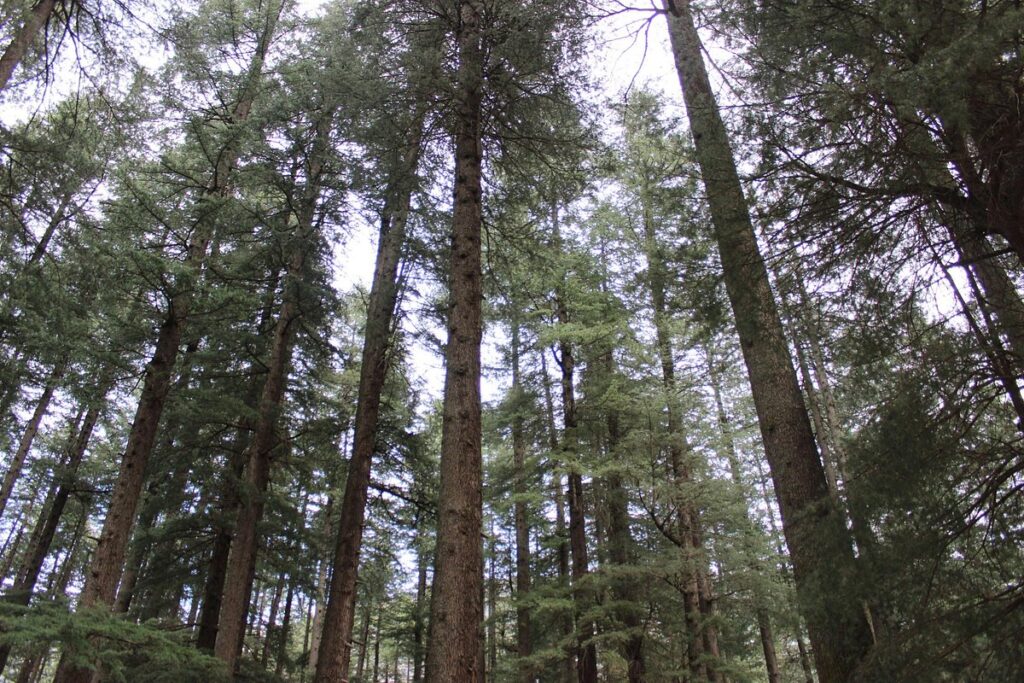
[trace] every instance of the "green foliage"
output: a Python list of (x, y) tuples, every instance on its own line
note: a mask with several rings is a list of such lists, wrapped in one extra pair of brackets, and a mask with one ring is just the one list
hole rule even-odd
[(0, 619), (4, 623), (0, 641), (18, 647), (59, 644), (72, 663), (103, 671), (106, 678), (119, 683), (133, 681), (149, 683), (194, 682), (213, 683), (230, 680), (221, 661), (197, 651), (179, 630), (154, 623), (137, 624), (103, 610), (79, 610), (71, 613), (63, 602), (37, 603), (28, 609), (0, 602)]

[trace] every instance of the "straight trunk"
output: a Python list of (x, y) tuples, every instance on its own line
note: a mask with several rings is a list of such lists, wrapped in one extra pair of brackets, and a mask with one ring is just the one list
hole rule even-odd
[[(590, 601), (585, 595), (589, 565), (583, 502), (583, 482), (579, 468), (576, 439), (577, 423), (574, 384), (574, 369), (575, 363), (571, 344), (565, 340), (559, 342), (562, 374), (561, 382), (563, 405), (563, 458), (569, 470), (567, 496), (569, 511), (569, 538), (573, 595), (576, 608), (576, 670), (579, 683), (597, 683), (597, 662), (593, 623), (587, 620), (583, 624), (580, 615), (585, 612), (584, 605)], [(560, 324), (568, 325), (568, 312), (560, 298), (556, 303), (556, 313)]]
[[(665, 392), (670, 465), (673, 477), (678, 488), (678, 514), (679, 522), (678, 539), (683, 555), (683, 587), (684, 611), (688, 643), (688, 661), (692, 678), (700, 680), (718, 680), (714, 666), (709, 666), (708, 657), (714, 658), (712, 650), (717, 649), (717, 634), (713, 626), (705, 624), (702, 606), (702, 593), (709, 592), (703, 585), (707, 570), (697, 507), (688, 497), (693, 489), (690, 468), (687, 460), (693, 451), (682, 428), (678, 403), (674, 359), (665, 295), (667, 276), (650, 209), (650, 199), (643, 192), (641, 198), (644, 232), (644, 250), (648, 262), (647, 282), (651, 297), (663, 388)], [(705, 599), (703, 604), (711, 604)]]
[[(569, 585), (569, 545), (566, 540), (568, 536), (566, 528), (564, 495), (561, 474), (557, 471), (552, 474), (554, 496), (556, 536), (558, 540), (557, 551), (557, 561), (559, 585), (567, 589)], [(559, 439), (556, 427), (550, 377), (547, 370), (546, 356), (543, 350), (540, 354), (549, 444), (553, 459), (559, 451)], [(561, 677), (563, 683), (571, 683), (576, 677), (575, 653), (570, 649), (567, 653)], [(571, 613), (564, 619), (563, 632), (566, 642), (572, 640), (574, 629), (573, 618)]]
[(765, 266), (761, 256), (733, 158), (727, 133), (711, 89), (689, 0), (666, 3), (672, 46), (720, 253), (726, 287), (735, 318), (763, 438), (776, 489), (802, 610), (807, 618), (819, 674), (824, 683), (848, 681), (870, 647), (871, 635), (855, 594), (854, 562), (850, 541), (829, 493)]
[(362, 640), (356, 670), (356, 680), (360, 683), (364, 683), (364, 675), (367, 656), (371, 619), (372, 603), (367, 603), (363, 617)]
[(10, 43), (0, 58), (0, 93), (6, 88), (16, 68), (23, 60), (29, 47), (42, 28), (49, 20), (56, 6), (56, 0), (38, 0), (33, 6), (21, 27), (15, 33)]
[(385, 209), (382, 214), (375, 270), (370, 293), (362, 354), (353, 446), (341, 507), (329, 597), (326, 607), (320, 653), (314, 679), (315, 683), (326, 683), (347, 675), (350, 664), (359, 564), (368, 490), (376, 441), (382, 392), (386, 378), (393, 320), (399, 290), (398, 270), (405, 238), (414, 178), (421, 146), (423, 116), (419, 112), (415, 117), (413, 136), (399, 161), (388, 186)]
[(428, 559), (427, 554), (420, 548), (418, 552), (418, 569), (416, 603), (413, 638), (413, 683), (423, 683), (423, 668), (426, 646), (424, 639), (426, 628), (425, 618), (427, 614), (426, 596), (427, 590), (427, 573)]
[(48, 409), (58, 382), (62, 376), (66, 365), (62, 361), (52, 369), (41, 394), (36, 404), (33, 414), (26, 425), (17, 449), (6, 474), (0, 487), (0, 516), (1, 518), (11, 497), (15, 484), (20, 477), (26, 460), (43, 419)]
[(480, 347), (482, 332), (482, 269), (481, 258), (482, 204), (482, 103), (484, 71), (481, 18), (483, 9), (481, 0), (462, 0), (459, 5), (460, 23), (458, 29), (459, 60), (456, 111), (455, 196), (452, 231), (448, 333), (443, 417), (435, 567), (431, 605), (430, 632), (425, 679), (430, 683), (464, 683), (478, 679), (482, 613), (480, 591), (482, 500), (481, 409), (480, 397)]
[[(319, 657), (328, 575), (328, 563), (325, 557), (320, 562), (315, 596), (313, 600), (314, 604), (314, 613), (312, 623), (312, 631), (309, 660), (309, 669), (315, 673)], [(333, 505), (333, 498), (329, 498), (327, 503), (323, 510), (324, 538), (331, 538), (331, 520)]]
[(291, 623), (291, 616), (294, 597), (295, 581), (290, 579), (288, 585), (285, 601), (283, 617), (278, 637), (275, 668), (275, 675), (279, 680), (282, 676), (287, 655), (287, 648)]
[[(192, 301), (195, 280), (200, 276), (215, 228), (212, 215), (203, 205), (207, 199), (227, 196), (237, 152), (233, 137), (227, 143), (197, 205), (197, 216), (194, 234), (188, 245), (185, 276), (179, 282), (159, 331), (153, 356), (146, 367), (142, 391), (101, 534), (88, 571), (79, 606), (84, 607), (113, 603), (123, 567), (148, 464), (170, 386), (173, 372)], [(231, 122), (239, 126), (247, 120), (255, 99), (265, 60), (282, 6), (268, 9), (267, 21), (250, 64), (246, 82), (232, 113)], [(54, 683), (90, 683), (93, 673), (90, 669), (72, 667), (62, 659)]]
[[(729, 419), (722, 396), (718, 367), (709, 342), (706, 348), (708, 368), (716, 410), (717, 418), (730, 470), (730, 475), (745, 509), (749, 509), (749, 503), (746, 493), (746, 489)], [(754, 602), (759, 633), (769, 683), (780, 683), (781, 677), (775, 645), (775, 636), (765, 598), (761, 590), (755, 587), (754, 592)], [(759, 573), (764, 571), (762, 564), (756, 556), (756, 549), (748, 547), (745, 551), (751, 571)], [(745, 521), (752, 534), (760, 533), (761, 529), (747, 514)]]
[[(643, 653), (644, 645), (643, 623), (635, 606), (640, 599), (638, 583), (632, 577), (625, 576), (613, 579), (612, 590), (616, 601), (624, 606), (617, 611), (617, 616), (628, 633), (622, 647), (622, 653), (627, 663), (627, 674), (629, 683), (642, 683), (646, 672)], [(616, 467), (606, 477), (608, 520), (608, 548), (609, 560), (615, 569), (636, 566), (634, 542), (630, 529), (630, 518), (628, 508), (628, 497), (623, 484), (621, 471)], [(613, 460), (617, 459), (620, 438), (619, 417), (615, 410), (610, 410), (606, 419), (608, 434), (608, 450)], [(613, 371), (613, 360), (610, 352), (607, 358), (609, 378)]]
[(276, 628), (276, 623), (282, 597), (283, 597), (286, 578), (286, 574), (282, 572), (279, 577), (271, 604), (260, 661), (261, 665), (264, 669), (268, 667), (273, 633)]
[(247, 461), (243, 496), (239, 507), (225, 575), (224, 590), (220, 609), (214, 654), (228, 665), (229, 670), (234, 671), (242, 648), (247, 608), (254, 578), (258, 543), (257, 526), (262, 518), (271, 471), (271, 455), (278, 445), (277, 426), (287, 382), (294, 334), (300, 317), (299, 290), (306, 255), (312, 240), (311, 221), (299, 226), (296, 241), (289, 259), (282, 304), (274, 330), (267, 375), (259, 405), (255, 429), (243, 460)]
[(516, 544), (515, 555), (516, 587), (516, 649), (518, 660), (518, 678), (521, 683), (533, 683), (533, 672), (526, 662), (532, 652), (530, 610), (526, 603), (531, 589), (531, 572), (530, 533), (526, 500), (527, 491), (526, 448), (524, 421), (521, 412), (522, 385), (520, 367), (520, 328), (518, 317), (514, 314), (511, 326), (511, 359), (513, 406), (515, 413), (512, 422), (513, 464), (515, 471), (514, 491), (515, 495), (514, 510), (514, 520)]

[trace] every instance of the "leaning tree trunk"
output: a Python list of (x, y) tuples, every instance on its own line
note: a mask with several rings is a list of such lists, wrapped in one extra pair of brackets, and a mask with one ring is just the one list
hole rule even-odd
[(478, 679), (482, 615), (481, 588), (482, 461), (480, 383), (480, 348), (482, 332), (482, 262), (481, 243), (482, 219), (482, 103), (484, 71), (481, 18), (483, 9), (481, 0), (462, 0), (459, 5), (460, 24), (458, 30), (459, 59), (456, 104), (455, 196), (452, 229), (448, 333), (442, 435), (436, 552), (426, 673), (428, 683), (465, 683)]
[[(49, 552), (61, 518), (74, 487), (78, 469), (83, 458), (99, 415), (99, 407), (95, 405), (89, 408), (68, 450), (68, 457), (62, 465), (60, 474), (55, 476), (54, 486), (47, 497), (49, 504), (33, 531), (28, 549), (20, 566), (14, 583), (4, 599), (13, 604), (28, 605), (35, 589), (44, 562)], [(0, 673), (2, 673), (10, 653), (11, 645), (6, 643), (0, 646)]]
[[(154, 446), (157, 430), (171, 384), (171, 379), (192, 302), (195, 281), (200, 275), (215, 228), (212, 214), (201, 204), (209, 200), (228, 195), (236, 154), (237, 135), (232, 135), (219, 157), (211, 179), (200, 198), (195, 229), (188, 246), (185, 274), (177, 286), (159, 332), (153, 356), (146, 367), (141, 395), (98, 544), (94, 552), (79, 603), (80, 608), (102, 604), (111, 605), (115, 599), (142, 489), (148, 461)], [(231, 120), (234, 125), (241, 126), (248, 118), (257, 93), (265, 59), (276, 27), (281, 5), (276, 10), (268, 9), (267, 21), (250, 64), (245, 85), (233, 110)], [(55, 678), (55, 683), (89, 683), (94, 675), (90, 669), (70, 666), (63, 658)]]
[(733, 310), (767, 456), (774, 481), (802, 609), (807, 619), (821, 682), (848, 681), (870, 647), (871, 637), (856, 594), (854, 559), (849, 537), (829, 493), (766, 269), (750, 219), (728, 137), (710, 85), (689, 0), (666, 1), (670, 37), (721, 259), (726, 287)]
[(274, 329), (267, 375), (260, 400), (253, 436), (245, 452), (246, 469), (244, 483), (245, 495), (241, 496), (226, 572), (214, 650), (214, 654), (226, 663), (229, 671), (234, 671), (241, 653), (247, 614), (254, 579), (258, 544), (257, 526), (263, 516), (265, 497), (271, 474), (271, 454), (278, 445), (277, 427), (287, 383), (294, 335), (301, 316), (300, 288), (306, 257), (313, 239), (313, 210), (318, 191), (306, 199), (311, 203), (300, 217), (289, 258), (281, 306)]
[(6, 88), (15, 70), (23, 60), (32, 42), (51, 17), (57, 4), (55, 0), (38, 0), (33, 6), (21, 27), (16, 31), (10, 43), (0, 58), (0, 93)]
[(337, 541), (333, 558), (333, 571), (314, 679), (315, 683), (326, 683), (344, 678), (349, 672), (354, 620), (357, 582), (366, 504), (380, 412), (381, 396), (386, 378), (393, 319), (399, 290), (398, 270), (405, 238), (415, 173), (421, 147), (423, 116), (419, 111), (414, 117), (412, 138), (398, 161), (386, 191), (385, 207), (382, 213), (376, 265), (369, 298), (360, 372), (353, 445), (340, 512)]
[(22, 437), (0, 488), (0, 516), (1, 518), (13, 492), (14, 487), (20, 476), (29, 452), (51, 401), (57, 384), (64, 372), (65, 365), (62, 361), (52, 369), (32, 415), (25, 427)]

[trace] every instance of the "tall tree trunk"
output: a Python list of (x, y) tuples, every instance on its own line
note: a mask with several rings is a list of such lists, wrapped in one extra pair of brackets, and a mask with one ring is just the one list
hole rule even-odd
[(272, 636), (276, 628), (276, 623), (282, 597), (283, 597), (286, 579), (286, 573), (282, 572), (279, 576), (278, 582), (275, 589), (271, 604), (260, 661), (261, 665), (265, 670), (268, 666), (272, 642)]
[(14, 487), (21, 474), (24, 465), (42, 421), (48, 409), (58, 382), (62, 376), (66, 366), (64, 362), (59, 362), (51, 371), (31, 417), (25, 427), (19, 446), (12, 459), (7, 472), (0, 487), (0, 516), (1, 518), (13, 492)]
[(271, 455), (278, 445), (277, 428), (288, 377), (293, 339), (301, 313), (299, 302), (305, 259), (312, 242), (312, 211), (303, 217), (297, 228), (289, 259), (282, 302), (273, 334), (267, 375), (259, 405), (254, 432), (243, 459), (247, 462), (243, 497), (239, 506), (227, 565), (214, 652), (217, 657), (225, 661), (231, 671), (236, 668), (243, 642), (246, 614), (254, 578), (258, 543), (257, 526), (263, 515), (265, 497), (271, 474)]
[(426, 651), (425, 637), (426, 633), (428, 564), (428, 555), (421, 546), (417, 551), (417, 560), (418, 568), (416, 602), (413, 636), (413, 683), (423, 683), (423, 668)]
[(10, 43), (0, 58), (0, 93), (6, 88), (16, 68), (23, 60), (31, 44), (42, 28), (49, 20), (56, 6), (56, 0), (38, 0), (33, 6), (21, 26), (15, 33)]
[[(74, 489), (77, 472), (85, 453), (100, 412), (98, 405), (93, 405), (88, 410), (69, 449), (67, 458), (62, 467), (62, 471), (55, 480), (56, 488), (48, 497), (49, 503), (45, 515), (41, 516), (38, 525), (38, 532), (34, 531), (31, 545), (24, 557), (15, 581), (5, 599), (15, 604), (28, 605), (38, 580), (45, 559), (49, 553), (55, 534), (71, 494)], [(10, 652), (10, 645), (0, 646), (0, 672), (2, 672)]]
[[(646, 672), (644, 657), (644, 641), (643, 626), (636, 606), (640, 598), (637, 582), (627, 575), (613, 579), (612, 590), (615, 598), (622, 606), (616, 613), (627, 633), (621, 650), (627, 663), (627, 674), (629, 683), (643, 683)], [(609, 559), (614, 569), (636, 565), (634, 542), (630, 529), (630, 519), (628, 507), (628, 497), (622, 479), (622, 471), (615, 465), (605, 479), (607, 494), (608, 524), (608, 547)], [(613, 461), (618, 459), (619, 442), (621, 437), (618, 412), (610, 408), (606, 418), (608, 437), (608, 451)], [(606, 358), (608, 377), (612, 378), (614, 371), (614, 360), (610, 351)]]
[[(728, 414), (722, 397), (721, 378), (711, 344), (710, 339), (706, 347), (708, 369), (716, 410), (716, 415), (732, 479), (745, 510), (749, 510), (750, 505)], [(762, 590), (755, 586), (754, 591), (755, 614), (769, 683), (780, 683), (781, 675), (775, 645), (775, 637), (766, 600)], [(747, 547), (745, 551), (750, 569), (760, 574), (764, 569), (753, 548)], [(746, 513), (744, 521), (752, 534), (760, 534), (762, 529)]]
[(460, 0), (458, 33), (459, 58), (456, 108), (455, 197), (452, 230), (448, 334), (443, 414), (436, 552), (426, 673), (428, 683), (465, 683), (479, 677), (478, 653), (481, 634), (482, 607), (480, 603), (481, 567), (482, 477), (480, 379), (480, 347), (482, 332), (482, 269), (481, 258), (482, 202), (482, 93), (484, 73), (481, 18), (483, 3), (479, 0)]
[(647, 282), (651, 297), (657, 345), (665, 394), (670, 465), (678, 490), (678, 539), (683, 555), (683, 585), (684, 611), (688, 642), (688, 661), (692, 677), (698, 679), (719, 680), (711, 651), (717, 649), (717, 632), (713, 625), (705, 623), (704, 614), (710, 589), (703, 586), (707, 572), (698, 509), (689, 496), (693, 488), (689, 459), (692, 450), (682, 426), (678, 402), (673, 347), (666, 303), (667, 275), (650, 208), (651, 201), (645, 191), (641, 193), (640, 202), (643, 215), (644, 249), (648, 263)]
[(513, 406), (512, 434), (515, 500), (514, 504), (516, 593), (516, 650), (518, 659), (518, 678), (521, 683), (531, 683), (534, 679), (532, 669), (526, 662), (532, 652), (530, 610), (526, 602), (531, 590), (531, 570), (530, 533), (527, 504), (526, 442), (523, 416), (521, 412), (523, 391), (520, 364), (520, 328), (517, 309), (513, 314), (510, 349), (511, 361)]
[[(101, 534), (88, 571), (79, 606), (111, 605), (115, 598), (144, 481), (145, 473), (171, 383), (171, 379), (192, 301), (195, 281), (200, 275), (215, 228), (212, 213), (201, 206), (209, 199), (228, 195), (236, 153), (237, 137), (231, 137), (219, 157), (212, 176), (201, 197), (193, 236), (188, 245), (185, 275), (178, 281), (166, 315), (160, 327), (153, 356), (146, 367), (142, 391)], [(267, 19), (249, 67), (245, 83), (232, 113), (231, 123), (239, 127), (247, 120), (257, 93), (265, 59), (283, 6), (268, 7)], [(71, 667), (63, 657), (54, 683), (90, 683), (93, 671), (83, 667)]]
[[(562, 458), (569, 471), (567, 494), (569, 513), (569, 540), (571, 559), (571, 576), (576, 615), (576, 670), (579, 683), (597, 683), (597, 658), (593, 622), (581, 618), (589, 599), (588, 579), (589, 567), (583, 497), (583, 482), (578, 460), (577, 423), (574, 380), (575, 374), (575, 359), (571, 343), (564, 337), (559, 340), (563, 413)], [(569, 325), (569, 316), (563, 293), (559, 291), (556, 295), (555, 308), (559, 326)], [(553, 233), (557, 251), (562, 250), (556, 208), (553, 213)]]
[[(312, 621), (312, 632), (309, 659), (309, 669), (315, 673), (319, 656), (324, 612), (328, 574), (328, 561), (323, 557), (320, 561), (315, 595), (313, 597), (313, 605), (314, 613)], [(322, 511), (323, 523), (323, 534), (325, 538), (331, 538), (333, 501), (333, 497), (329, 497), (327, 503)]]
[(371, 620), (373, 604), (368, 601), (364, 611), (363, 617), (362, 640), (356, 668), (356, 680), (360, 683), (364, 683), (364, 675), (366, 667)]
[(707, 74), (689, 0), (666, 1), (670, 37), (724, 271), (724, 277), (744, 355), (759, 422), (779, 502), (802, 609), (807, 618), (819, 674), (823, 683), (849, 680), (870, 647), (871, 636), (856, 594), (855, 569), (850, 541), (837, 510), (830, 497), (805, 406), (803, 402), (764, 261), (760, 253), (725, 128)]
[[(570, 579), (568, 534), (566, 529), (564, 493), (561, 474), (556, 470), (552, 475), (554, 496), (553, 501), (555, 508), (555, 526), (557, 540), (557, 562), (559, 585), (564, 589), (568, 589)], [(550, 375), (548, 375), (545, 350), (541, 349), (540, 354), (549, 446), (553, 459), (559, 451), (559, 439), (556, 427)], [(575, 652), (570, 647), (566, 653), (561, 679), (565, 683), (572, 683), (576, 678)], [(563, 620), (562, 627), (566, 643), (572, 639), (574, 631), (573, 614), (569, 612)]]
[(421, 146), (423, 114), (418, 111), (414, 117), (412, 138), (401, 152), (386, 191), (385, 207), (382, 213), (375, 270), (369, 298), (361, 364), (352, 453), (341, 506), (330, 591), (325, 613), (320, 653), (314, 679), (315, 683), (327, 683), (347, 675), (350, 664), (358, 572), (366, 505), (380, 412), (381, 396), (386, 378), (393, 320), (399, 290), (398, 273)]
[(289, 577), (281, 626), (278, 635), (275, 668), (275, 676), (280, 679), (282, 677), (287, 656), (287, 650), (291, 625), (291, 618), (293, 605), (295, 586), (295, 580)]

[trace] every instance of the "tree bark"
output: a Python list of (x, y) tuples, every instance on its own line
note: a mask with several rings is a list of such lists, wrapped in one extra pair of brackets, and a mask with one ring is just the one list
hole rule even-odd
[(514, 311), (510, 328), (511, 340), (510, 345), (513, 405), (512, 434), (515, 500), (514, 504), (516, 593), (515, 597), (516, 611), (516, 650), (518, 659), (518, 676), (520, 683), (531, 683), (534, 679), (532, 669), (526, 662), (532, 652), (530, 610), (526, 602), (531, 590), (531, 568), (530, 533), (527, 504), (526, 441), (521, 401), (523, 393), (520, 365), (520, 325), (518, 319), (518, 311)]
[[(328, 576), (328, 561), (323, 557), (320, 561), (315, 595), (313, 599), (314, 605), (314, 613), (312, 621), (312, 632), (309, 659), (309, 669), (315, 673), (317, 666), (319, 655), (322, 630), (324, 608), (326, 604), (326, 592)], [(333, 501), (333, 497), (329, 497), (327, 503), (323, 509), (323, 529), (325, 538), (331, 538)]]
[(421, 147), (423, 113), (414, 115), (413, 133), (389, 181), (381, 222), (375, 270), (369, 298), (362, 354), (352, 453), (341, 506), (329, 598), (326, 606), (321, 646), (314, 683), (328, 683), (347, 675), (350, 664), (358, 572), (366, 505), (380, 412), (381, 397), (387, 373), (393, 319), (399, 291), (398, 270), (403, 248), (415, 174)]
[[(717, 420), (730, 470), (730, 475), (745, 509), (749, 510), (750, 506), (728, 414), (722, 397), (720, 373), (709, 341), (706, 347), (708, 369), (715, 406)], [(754, 594), (755, 613), (769, 683), (780, 683), (781, 675), (775, 645), (775, 636), (765, 598), (762, 591), (755, 587)], [(756, 557), (754, 548), (745, 548), (750, 570), (759, 573), (764, 571), (761, 561)], [(747, 513), (744, 520), (753, 534), (761, 533), (761, 529)]]
[[(171, 379), (193, 298), (194, 282), (200, 275), (215, 228), (212, 213), (201, 206), (206, 199), (227, 196), (237, 152), (236, 137), (231, 137), (226, 144), (199, 201), (194, 233), (188, 245), (185, 276), (177, 282), (165, 317), (160, 327), (153, 356), (146, 367), (142, 391), (101, 534), (88, 571), (79, 606), (90, 607), (101, 604), (111, 605), (115, 598), (143, 486), (145, 473), (171, 383)], [(282, 6), (268, 9), (267, 20), (250, 64), (245, 84), (232, 113), (231, 122), (237, 126), (247, 120), (257, 93), (264, 63)], [(91, 669), (70, 667), (63, 658), (55, 677), (55, 683), (90, 683), (93, 673)]]
[(38, 0), (33, 6), (21, 27), (15, 33), (10, 43), (0, 58), (0, 93), (6, 88), (15, 70), (23, 60), (32, 42), (42, 28), (49, 20), (56, 6), (56, 0)]
[(482, 330), (482, 267), (481, 258), (482, 204), (482, 103), (484, 71), (481, 18), (483, 9), (481, 0), (462, 0), (459, 4), (460, 23), (457, 34), (459, 58), (456, 108), (455, 197), (452, 230), (448, 335), (443, 409), (437, 541), (426, 674), (427, 683), (465, 683), (478, 678), (482, 615), (481, 594), (482, 455), (481, 450), (480, 349)]
[(66, 365), (62, 361), (52, 369), (41, 394), (36, 404), (33, 414), (26, 425), (19, 446), (12, 459), (7, 472), (0, 487), (0, 516), (1, 518), (11, 497), (15, 484), (20, 477), (26, 460), (43, 419), (48, 409), (58, 382), (62, 376)]
[(312, 243), (312, 213), (303, 217), (293, 238), (297, 242), (291, 247), (282, 303), (274, 330), (267, 375), (260, 400), (254, 433), (243, 458), (247, 463), (244, 488), (238, 512), (226, 570), (214, 654), (226, 663), (231, 672), (236, 669), (243, 642), (246, 614), (254, 578), (258, 543), (257, 526), (263, 515), (266, 494), (271, 474), (271, 455), (278, 445), (277, 426), (287, 383), (294, 335), (300, 317), (299, 292), (306, 255)]
[[(568, 589), (570, 579), (568, 534), (566, 529), (564, 493), (561, 474), (557, 470), (552, 474), (553, 500), (555, 508), (555, 526), (557, 541), (557, 562), (559, 585), (564, 589)], [(543, 349), (540, 354), (549, 446), (553, 459), (559, 451), (559, 438), (555, 423), (554, 406), (550, 377), (547, 370), (546, 357)], [(575, 653), (572, 648), (568, 648), (561, 676), (563, 683), (571, 683), (576, 677)], [(563, 621), (563, 632), (566, 642), (571, 641), (574, 630), (573, 615), (569, 613)]]
[[(627, 674), (629, 683), (643, 683), (646, 672), (644, 657), (644, 640), (643, 625), (636, 606), (640, 598), (637, 582), (633, 578), (626, 576), (613, 579), (612, 588), (615, 598), (624, 606), (617, 611), (617, 616), (628, 633), (622, 647), (622, 653), (627, 663)], [(636, 563), (634, 540), (631, 533), (627, 493), (623, 484), (621, 470), (616, 465), (605, 479), (607, 494), (608, 524), (608, 548), (609, 558), (614, 568), (633, 567)], [(619, 417), (615, 409), (610, 409), (606, 418), (608, 437), (608, 450), (612, 460), (617, 460), (620, 437)], [(614, 360), (610, 351), (606, 358), (608, 377), (612, 377), (614, 370)]]
[(849, 680), (870, 647), (871, 637), (855, 593), (854, 563), (849, 538), (829, 493), (765, 266), (756, 239), (725, 128), (707, 74), (689, 0), (666, 3), (671, 43), (724, 270), (724, 277), (744, 355), (760, 427), (779, 502), (802, 609), (807, 619), (819, 675), (824, 683)]
[(688, 661), (692, 677), (698, 680), (719, 680), (711, 651), (717, 649), (717, 632), (714, 626), (705, 623), (702, 605), (710, 604), (705, 594), (702, 604), (702, 594), (711, 592), (703, 586), (707, 571), (697, 505), (689, 497), (692, 486), (692, 479), (688, 458), (693, 453), (680, 420), (681, 409), (678, 404), (674, 357), (666, 300), (667, 275), (650, 208), (650, 199), (644, 191), (639, 198), (643, 215), (644, 249), (648, 263), (647, 284), (650, 292), (663, 387), (665, 394), (670, 466), (677, 486), (679, 527), (678, 538), (683, 555), (683, 587), (684, 611), (688, 643)]

